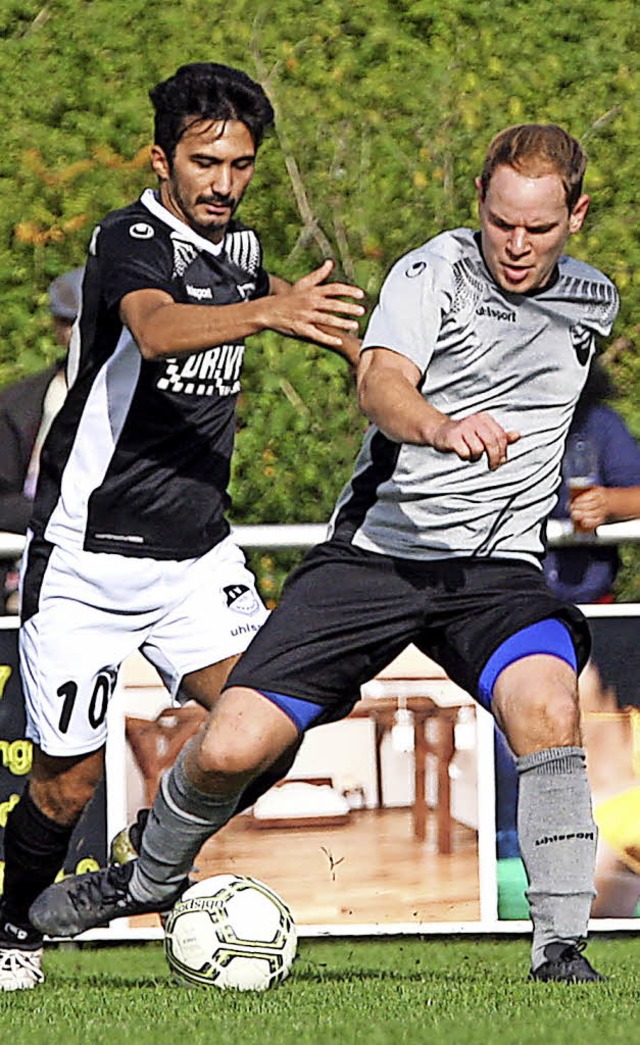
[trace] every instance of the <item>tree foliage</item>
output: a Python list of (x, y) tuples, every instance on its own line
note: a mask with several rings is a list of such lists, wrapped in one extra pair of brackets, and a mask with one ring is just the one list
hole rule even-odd
[[(605, 356), (621, 391), (620, 409), (640, 437), (639, 362), (633, 350), (638, 335), (640, 246), (635, 218), (640, 108), (638, 104), (640, 21), (634, 0), (430, 0), (239, 0), (224, 8), (199, 0), (0, 0), (4, 77), (2, 98), (4, 145), (0, 159), (0, 383), (48, 364), (56, 350), (46, 314), (46, 286), (58, 272), (82, 263), (91, 228), (107, 210), (130, 201), (150, 180), (147, 151), (152, 128), (148, 88), (186, 61), (215, 60), (239, 66), (264, 84), (277, 110), (277, 130), (262, 148), (257, 174), (242, 209), (242, 218), (260, 230), (270, 270), (294, 280), (331, 254), (343, 275), (361, 284), (373, 302), (385, 272), (397, 256), (448, 226), (476, 222), (473, 181), (490, 138), (506, 124), (527, 120), (559, 122), (583, 140), (591, 157), (586, 186), (594, 198), (586, 230), (572, 242), (572, 252), (606, 271), (618, 283), (624, 304)], [(234, 480), (236, 522), (320, 521), (327, 518), (339, 487), (347, 476), (363, 428), (343, 362), (320, 351), (267, 334), (252, 343), (248, 352)]]

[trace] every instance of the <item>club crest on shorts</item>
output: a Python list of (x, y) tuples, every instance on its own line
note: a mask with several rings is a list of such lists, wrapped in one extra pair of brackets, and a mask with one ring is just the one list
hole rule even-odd
[(247, 585), (239, 583), (225, 586), (221, 589), (226, 599), (227, 607), (246, 615), (253, 615), (259, 608), (259, 602), (254, 590)]

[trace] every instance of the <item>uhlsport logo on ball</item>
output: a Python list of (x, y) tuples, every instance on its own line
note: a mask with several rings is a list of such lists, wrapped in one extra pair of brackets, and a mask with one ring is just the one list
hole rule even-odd
[(265, 990), (282, 982), (289, 974), (296, 954), (297, 938), (292, 914), (283, 900), (264, 883), (250, 877), (227, 874), (207, 878), (190, 887), (171, 911), (165, 923), (165, 952), (169, 966), (176, 980), (186, 986), (214, 986), (222, 989)]

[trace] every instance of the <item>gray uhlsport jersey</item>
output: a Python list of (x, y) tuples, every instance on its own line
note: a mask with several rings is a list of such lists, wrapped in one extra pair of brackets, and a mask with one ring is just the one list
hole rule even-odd
[(423, 373), (419, 388), (427, 401), (455, 420), (485, 410), (506, 430), (519, 431), (521, 439), (509, 447), (507, 463), (489, 472), (486, 455), (472, 463), (430, 447), (393, 443), (374, 425), (367, 431), (353, 477), (339, 499), (332, 522), (333, 532), (345, 534), (362, 549), (413, 559), (431, 559), (455, 556), (514, 557), (536, 562), (544, 549), (543, 526), (556, 500), (565, 437), (588, 371), (596, 336), (609, 334), (618, 309), (618, 295), (612, 282), (595, 268), (563, 255), (551, 284), (530, 296), (506, 292), (497, 285), (484, 265), (478, 232), (463, 228), (443, 233), (399, 260), (388, 275), (364, 338), (363, 348), (385, 347), (408, 357)]

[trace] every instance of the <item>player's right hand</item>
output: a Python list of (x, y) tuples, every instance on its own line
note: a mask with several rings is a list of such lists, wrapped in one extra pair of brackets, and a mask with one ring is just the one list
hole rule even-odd
[(521, 433), (514, 431), (505, 431), (488, 412), (480, 412), (459, 420), (447, 419), (437, 428), (433, 436), (432, 445), (441, 452), (454, 452), (463, 460), (476, 461), (486, 454), (489, 468), (492, 472), (507, 461), (508, 446), (519, 440)]

